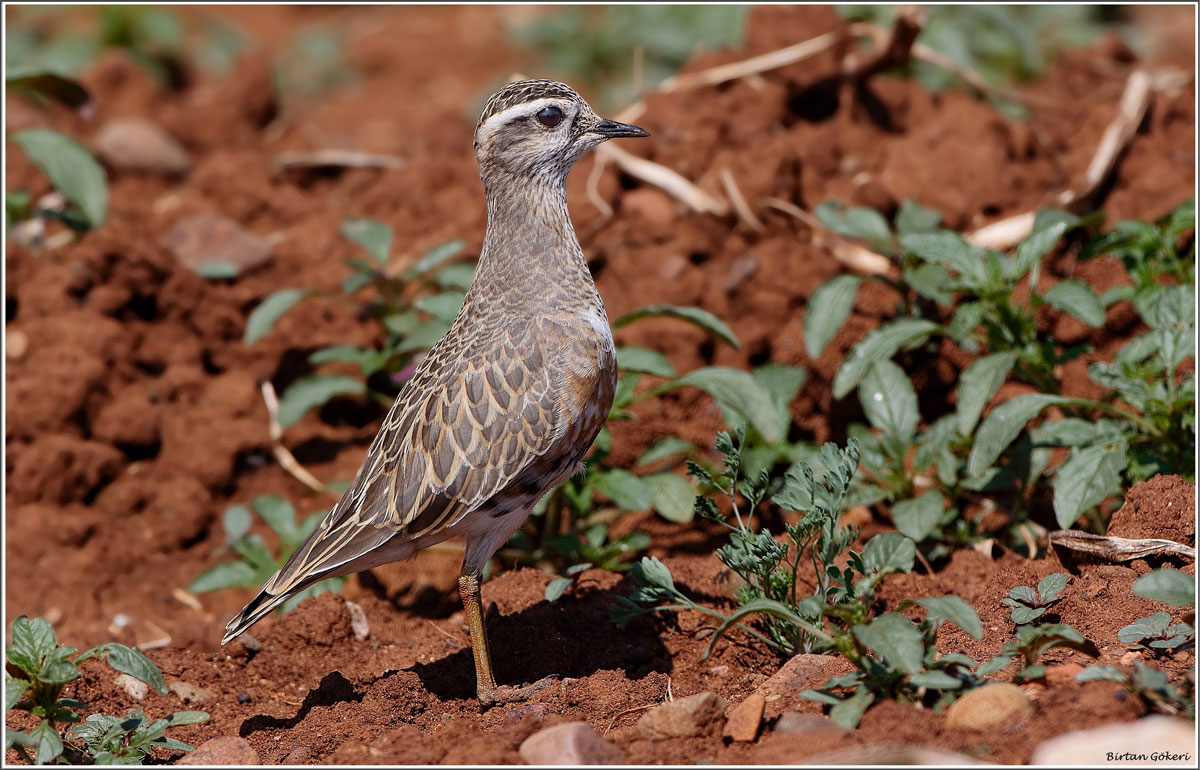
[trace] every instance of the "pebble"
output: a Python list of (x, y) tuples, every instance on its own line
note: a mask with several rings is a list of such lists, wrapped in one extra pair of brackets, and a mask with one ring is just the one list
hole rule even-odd
[(638, 730), (645, 737), (654, 740), (675, 737), (691, 737), (706, 733), (709, 726), (723, 719), (726, 702), (720, 697), (710, 692), (703, 692), (663, 703), (643, 715), (637, 723)]
[(729, 269), (723, 287), (726, 293), (733, 293), (751, 278), (759, 269), (759, 262), (750, 256), (743, 256), (734, 260)]
[(136, 700), (142, 700), (145, 696), (147, 692), (147, 684), (127, 674), (120, 674), (114, 681), (128, 696)]
[(756, 739), (766, 704), (765, 696), (758, 693), (752, 693), (730, 712), (724, 732), (724, 736), (736, 741), (750, 742)]
[(582, 721), (572, 721), (543, 729), (526, 739), (519, 747), (519, 755), (529, 765), (609, 765), (622, 764), (625, 759), (624, 753), (620, 748), (597, 735), (587, 723)]
[(202, 703), (212, 697), (212, 692), (206, 689), (184, 681), (176, 681), (168, 684), (168, 690), (175, 694), (187, 703)]
[(273, 248), (269, 241), (247, 231), (232, 219), (216, 214), (199, 214), (181, 219), (162, 237), (162, 243), (181, 264), (199, 273), (207, 265), (214, 263), (229, 263), (235, 267), (237, 274), (244, 274), (267, 264), (273, 257)]
[(821, 731), (829, 731), (839, 734), (844, 734), (852, 732), (825, 717), (797, 711), (783, 713), (776, 721), (771, 731), (784, 734), (801, 735)]
[(361, 606), (346, 600), (345, 605), (350, 615), (350, 623), (352, 631), (355, 637), (360, 640), (364, 640), (368, 638), (370, 633), (369, 627), (365, 612)]
[(756, 688), (755, 692), (768, 698), (774, 695), (779, 695), (794, 699), (797, 692), (806, 689), (822, 687), (831, 675), (831, 668), (836, 662), (832, 656), (812, 654), (799, 654), (788, 660), (777, 672)]
[(526, 718), (530, 717), (539, 722), (543, 720), (549, 711), (549, 704), (541, 702), (529, 703), (513, 707), (505, 711), (501, 720), (504, 725), (514, 725)]
[(1033, 707), (1026, 695), (1015, 685), (1008, 683), (993, 683), (968, 691), (946, 709), (946, 727), (962, 729), (988, 729), (1027, 720), (1033, 715)]
[(1188, 721), (1161, 715), (1152, 715), (1136, 721), (1122, 724), (1110, 724), (1091, 729), (1068, 732), (1041, 743), (1033, 752), (1030, 764), (1063, 766), (1070, 765), (1180, 765), (1195, 766), (1196, 739), (1194, 725)]
[(660, 260), (658, 264), (658, 273), (663, 280), (671, 281), (680, 277), (689, 268), (689, 261), (685, 256), (678, 254), (671, 254)]
[(205, 766), (228, 765), (260, 765), (260, 757), (249, 742), (243, 738), (231, 736), (222, 736), (208, 740), (176, 762), (179, 765), (200, 765)]
[(154, 123), (136, 117), (118, 117), (110, 120), (102, 126), (95, 138), (94, 145), (97, 152), (104, 161), (114, 168), (120, 170), (151, 172), (170, 176), (186, 174), (191, 165), (191, 159), (185, 149), (173, 138)]
[(289, 752), (281, 763), (283, 765), (302, 765), (311, 763), (311, 753), (309, 747), (302, 745), (298, 745)]
[(5, 333), (5, 357), (11, 360), (19, 360), (24, 356), (28, 349), (28, 337), (24, 332), (17, 330), (12, 330)]

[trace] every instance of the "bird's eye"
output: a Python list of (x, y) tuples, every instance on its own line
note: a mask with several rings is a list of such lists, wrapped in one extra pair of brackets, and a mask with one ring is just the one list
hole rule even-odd
[(562, 110), (556, 106), (548, 106), (536, 113), (537, 120), (543, 125), (547, 127), (555, 127), (561, 122), (564, 116)]

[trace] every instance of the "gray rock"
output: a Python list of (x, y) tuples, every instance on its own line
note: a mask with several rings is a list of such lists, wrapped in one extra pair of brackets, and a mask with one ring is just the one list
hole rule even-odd
[(213, 214), (197, 214), (183, 219), (175, 224), (162, 238), (162, 243), (180, 263), (198, 273), (202, 274), (216, 266), (229, 266), (238, 276), (268, 264), (273, 257), (273, 247), (269, 241), (247, 231), (236, 222), (226, 217)]
[(148, 688), (147, 684), (127, 674), (120, 674), (114, 681), (128, 696), (136, 700), (142, 700), (145, 696)]
[(118, 170), (139, 171), (171, 175), (184, 175), (191, 166), (189, 155), (179, 143), (154, 123), (135, 117), (118, 117), (110, 120), (99, 130), (94, 141), (95, 150), (106, 163)]
[(520, 757), (529, 765), (611, 765), (624, 763), (625, 756), (621, 749), (597, 735), (585, 721), (575, 721), (561, 724), (541, 730), (525, 740), (519, 747)]
[(722, 721), (726, 703), (722, 698), (710, 692), (703, 692), (661, 704), (643, 715), (637, 723), (638, 730), (644, 736), (654, 740), (676, 737), (690, 737), (706, 733), (711, 726)]
[(210, 699), (213, 695), (211, 691), (202, 687), (183, 681), (176, 681), (168, 684), (168, 690), (178, 696), (186, 703), (201, 703)]
[(260, 765), (260, 758), (249, 742), (243, 738), (231, 736), (221, 736), (209, 740), (202, 744), (194, 751), (187, 754), (175, 763), (179, 765), (198, 765), (207, 766), (230, 765)]

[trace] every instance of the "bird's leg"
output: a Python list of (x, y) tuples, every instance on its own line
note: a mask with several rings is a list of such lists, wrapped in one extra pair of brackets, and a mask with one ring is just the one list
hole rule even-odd
[(459, 577), (460, 595), (465, 609), (476, 671), (477, 697), (485, 705), (524, 701), (553, 681), (554, 677), (549, 677), (524, 687), (498, 686), (492, 670), (490, 654), (488, 649), (482, 611), (480, 576), (478, 572), (464, 572)]

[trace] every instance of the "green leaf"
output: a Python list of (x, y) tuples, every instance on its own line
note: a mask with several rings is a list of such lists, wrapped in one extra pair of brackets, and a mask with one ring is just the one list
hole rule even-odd
[(388, 262), (393, 240), (393, 231), (389, 226), (381, 222), (369, 219), (346, 218), (342, 223), (340, 230), (341, 234), (362, 247), (375, 258), (376, 262), (381, 266), (385, 266)]
[(1059, 282), (1043, 295), (1043, 299), (1050, 305), (1095, 328), (1103, 327), (1105, 321), (1105, 310), (1099, 299), (1091, 287), (1081, 281), (1065, 280)]
[(953, 279), (942, 265), (935, 263), (922, 263), (914, 267), (902, 269), (902, 281), (906, 283), (920, 295), (946, 307), (953, 306), (955, 297), (951, 287)]
[(672, 436), (668, 436), (654, 442), (634, 463), (638, 466), (648, 465), (677, 455), (686, 454), (694, 450), (695, 446), (691, 442)]
[(871, 208), (861, 207), (847, 207), (839, 201), (829, 200), (821, 203), (814, 210), (815, 215), (826, 227), (841, 234), (866, 241), (874, 248), (886, 253), (894, 250), (894, 244), (887, 220), (879, 213)]
[(44, 719), (29, 735), (35, 747), (35, 760), (37, 764), (48, 764), (63, 753), (63, 745), (61, 739), (54, 727)]
[(209, 280), (226, 280), (236, 278), (240, 272), (237, 264), (228, 260), (210, 260), (203, 263), (196, 268), (197, 274)]
[(1074, 449), (1056, 473), (1053, 484), (1053, 503), (1057, 525), (1064, 530), (1070, 528), (1082, 513), (1097, 505), (1105, 499), (1120, 490), (1120, 473), (1125, 468), (1126, 452), (1124, 445), (1109, 446), (1098, 445), (1081, 449)]
[(644, 585), (661, 589), (674, 593), (675, 588), (670, 570), (656, 557), (644, 557), (631, 567), (631, 574), (638, 585)]
[(5, 74), (5, 82), (10, 92), (21, 91), (51, 98), (72, 109), (79, 110), (88, 106), (92, 100), (89, 92), (79, 81), (48, 68), (33, 66), (9, 67)]
[(417, 308), (447, 322), (452, 322), (462, 307), (465, 298), (462, 292), (455, 290), (450, 290), (423, 298), (416, 303)]
[(545, 590), (545, 598), (547, 602), (554, 602), (561, 597), (573, 582), (571, 578), (567, 577), (557, 577), (549, 582)]
[(339, 396), (363, 394), (367, 391), (364, 383), (351, 377), (339, 375), (314, 375), (294, 381), (279, 399), (278, 419), (282, 428), (286, 428), (298, 421), (309, 410), (318, 407)]
[(983, 631), (981, 622), (974, 608), (964, 600), (955, 596), (917, 598), (916, 603), (926, 608), (927, 612), (927, 620), (932, 624), (936, 625), (945, 620), (953, 623), (974, 638), (980, 641), (983, 637)]
[(881, 360), (873, 363), (864, 375), (858, 389), (858, 394), (866, 416), (872, 425), (899, 438), (904, 444), (912, 441), (920, 418), (916, 394), (907, 376), (901, 368), (890, 360)]
[(920, 686), (935, 690), (950, 690), (962, 688), (963, 681), (943, 671), (935, 670), (916, 674), (910, 677), (909, 684)]
[(616, 319), (611, 325), (614, 330), (641, 319), (652, 317), (663, 317), (679, 319), (693, 324), (713, 336), (726, 342), (736, 349), (740, 349), (740, 344), (733, 332), (726, 324), (710, 312), (697, 307), (688, 307), (661, 304), (648, 306), (635, 310)]
[(251, 518), (249, 512), (243, 505), (230, 505), (223, 514), (223, 528), (226, 534), (226, 542), (232, 542), (240, 539), (246, 535), (251, 525)]
[(685, 478), (674, 473), (659, 473), (641, 477), (641, 480), (648, 491), (654, 508), (663, 518), (676, 523), (686, 523), (692, 521), (694, 514), (694, 503), (696, 494), (691, 485)]
[(1086, 668), (1076, 674), (1075, 681), (1080, 682), (1095, 681), (1100, 680), (1127, 683), (1129, 678), (1119, 669), (1113, 666), (1105, 665), (1094, 665)]
[(776, 363), (768, 363), (755, 367), (750, 374), (770, 395), (783, 412), (787, 412), (792, 401), (807, 378), (807, 372), (805, 368)]
[(675, 369), (668, 359), (662, 353), (648, 348), (628, 346), (616, 347), (617, 362), (619, 370), (644, 373), (669, 379), (675, 377)]
[(940, 325), (928, 320), (907, 318), (890, 322), (871, 331), (849, 351), (833, 382), (834, 398), (841, 399), (856, 386), (871, 365), (877, 361), (888, 360), (900, 349), (921, 341), (941, 329)]
[(1071, 399), (1047, 394), (1027, 394), (1015, 397), (1001, 404), (992, 411), (976, 431), (975, 441), (968, 463), (969, 475), (980, 477), (988, 470), (1028, 423), (1047, 407), (1072, 403)]
[(255, 307), (248, 317), (243, 336), (243, 344), (250, 345), (268, 333), (278, 319), (297, 302), (311, 294), (308, 290), (291, 288), (275, 291)]
[(854, 694), (831, 708), (829, 714), (830, 720), (841, 727), (851, 730), (856, 728), (862, 716), (875, 699), (875, 694), (865, 687), (859, 687)]
[(903, 616), (895, 613), (888, 613), (878, 617), (868, 624), (857, 624), (853, 630), (854, 636), (891, 666), (909, 675), (913, 675), (921, 672), (924, 653), (924, 645), (922, 633), (913, 623)]
[(191, 593), (203, 593), (233, 587), (257, 587), (258, 574), (252, 566), (244, 562), (239, 561), (218, 564), (201, 573), (192, 581), (187, 590)]
[(805, 319), (804, 340), (810, 356), (817, 359), (852, 312), (857, 291), (863, 280), (860, 276), (840, 275), (820, 285), (813, 293), (809, 301)]
[(476, 267), (474, 263), (463, 262), (448, 265), (437, 272), (433, 281), (438, 285), (445, 288), (454, 288), (466, 291), (472, 283)]
[(278, 495), (269, 494), (259, 496), (251, 501), (251, 506), (268, 525), (280, 538), (283, 543), (294, 548), (302, 538), (296, 537), (296, 512), (292, 504)]
[(675, 382), (677, 386), (686, 385), (696, 387), (712, 395), (721, 406), (731, 409), (747, 419), (769, 444), (783, 439), (785, 425), (781, 425), (780, 410), (769, 392), (747, 372), (727, 367), (704, 367), (689, 372)]
[(1052, 573), (1038, 582), (1037, 590), (1042, 603), (1046, 603), (1056, 600), (1061, 593), (1065, 588), (1069, 580), (1069, 576), (1065, 573)]
[(9, 134), (8, 138), (22, 148), (29, 160), (47, 175), (57, 191), (79, 207), (86, 222), (93, 228), (103, 223), (106, 214), (108, 194), (106, 172), (86, 148), (71, 137), (48, 129), (28, 129)]
[(405, 273), (405, 277), (412, 278), (419, 276), (440, 265), (460, 253), (466, 244), (464, 240), (453, 240), (433, 247), (411, 268)]
[(960, 378), (956, 418), (958, 431), (964, 436), (970, 436), (975, 427), (984, 408), (1003, 384), (1015, 363), (1018, 354), (1014, 351), (1009, 351), (984, 356), (972, 362), (963, 372)]
[(651, 506), (651, 495), (642, 478), (622, 469), (614, 468), (594, 474), (591, 480), (596, 489), (603, 494), (619, 507), (628, 511), (645, 511)]
[(861, 558), (867, 573), (909, 572), (912, 568), (916, 550), (913, 540), (898, 532), (886, 532), (875, 535), (868, 541), (862, 552)]
[(941, 212), (923, 206), (913, 199), (905, 199), (900, 205), (895, 216), (895, 223), (898, 233), (902, 235), (912, 233), (931, 232), (937, 230), (942, 218)]
[(24, 679), (13, 677), (6, 670), (5, 675), (4, 689), (5, 707), (6, 712), (14, 707), (24, 693), (30, 686), (30, 682)]
[(388, 354), (386, 352), (349, 345), (335, 345), (319, 349), (308, 356), (309, 364), (318, 365), (329, 362), (348, 363), (357, 365), (364, 374), (371, 373), (378, 370), (384, 363)]
[(1195, 578), (1175, 569), (1161, 568), (1139, 577), (1133, 585), (1133, 592), (1141, 597), (1175, 606), (1195, 606)]
[(116, 643), (107, 644), (108, 650), (107, 660), (110, 666), (122, 673), (127, 674), (154, 687), (161, 695), (166, 695), (168, 691), (161, 671), (158, 666), (139, 650)]
[(974, 287), (981, 287), (987, 284), (987, 277), (984, 262), (979, 250), (974, 247), (955, 232), (944, 231), (900, 235), (899, 241), (902, 246), (924, 260), (941, 264), (957, 272)]
[(938, 490), (930, 489), (917, 498), (900, 501), (892, 506), (892, 520), (898, 530), (917, 543), (922, 542), (936, 530), (944, 512), (944, 498)]
[(1012, 270), (1008, 277), (1012, 281), (1018, 280), (1040, 263), (1043, 257), (1052, 249), (1069, 227), (1069, 223), (1065, 221), (1057, 221), (1040, 229), (1036, 229), (1019, 244), (1016, 249)]

